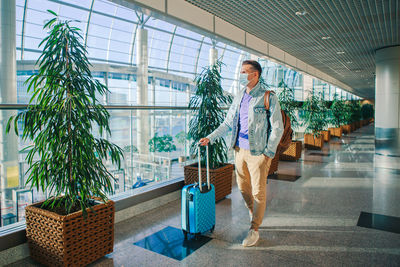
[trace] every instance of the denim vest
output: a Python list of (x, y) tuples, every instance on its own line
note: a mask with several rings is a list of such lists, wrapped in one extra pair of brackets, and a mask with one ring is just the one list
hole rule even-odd
[[(258, 83), (249, 93), (252, 98), (249, 103), (248, 120), (248, 134), (251, 155), (257, 156), (263, 154), (271, 158), (275, 157), (276, 150), (284, 130), (279, 102), (275, 94), (270, 94), (270, 107), (269, 111), (266, 110), (264, 104), (264, 95), (267, 89)], [(207, 137), (210, 141), (211, 145), (217, 138), (223, 137), (230, 130), (232, 130), (232, 137), (230, 143), (229, 148), (234, 148), (237, 139), (239, 118), (240, 105), (246, 89), (246, 87), (243, 87), (233, 101), (231, 105), (224, 121), (216, 130)]]

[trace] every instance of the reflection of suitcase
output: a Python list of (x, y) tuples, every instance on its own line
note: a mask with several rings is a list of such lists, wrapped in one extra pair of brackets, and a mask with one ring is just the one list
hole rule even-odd
[[(209, 231), (213, 232), (215, 225), (215, 192), (214, 185), (210, 184), (209, 165), (208, 150), (208, 146), (206, 146), (207, 178), (207, 183), (202, 183), (201, 176), (201, 168), (199, 168), (199, 184), (196, 183), (184, 186), (182, 192), (182, 230), (186, 239), (188, 233), (195, 234), (196, 237), (202, 233)], [(200, 147), (198, 147), (198, 166), (200, 166)]]

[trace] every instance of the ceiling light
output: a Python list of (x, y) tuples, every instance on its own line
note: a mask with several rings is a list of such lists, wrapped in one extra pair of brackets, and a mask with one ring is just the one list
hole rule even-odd
[(352, 61), (348, 61), (345, 63), (349, 64), (354, 63)]
[(360, 72), (362, 71), (360, 70), (355, 70), (355, 72), (359, 73)]
[(299, 16), (303, 16), (307, 14), (307, 11), (298, 11), (294, 13), (296, 14), (295, 15)]
[(330, 36), (324, 36), (323, 35), (322, 40), (327, 40), (331, 38)]
[(342, 51), (339, 51), (335, 53), (339, 54), (344, 54), (346, 52)]

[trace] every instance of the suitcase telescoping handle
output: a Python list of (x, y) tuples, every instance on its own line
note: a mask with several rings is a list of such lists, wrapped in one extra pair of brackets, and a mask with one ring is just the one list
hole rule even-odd
[[(207, 184), (209, 191), (210, 189), (210, 181), (209, 164), (209, 148), (207, 144), (206, 146), (206, 166), (207, 180)], [(200, 191), (202, 191), (202, 185), (201, 170), (201, 166), (200, 143), (198, 146), (198, 165), (199, 179), (199, 183)]]

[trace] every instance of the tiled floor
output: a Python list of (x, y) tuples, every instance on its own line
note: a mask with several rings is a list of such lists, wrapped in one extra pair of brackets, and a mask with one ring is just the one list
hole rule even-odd
[[(278, 173), (288, 176), (302, 176), (294, 181), (270, 179), (268, 185), (268, 202), (264, 220), (260, 230), (261, 240), (256, 247), (244, 248), (240, 245), (249, 227), (248, 213), (235, 185), (230, 196), (216, 204), (216, 227), (214, 233), (207, 235), (213, 239), (208, 242), (180, 261), (154, 252), (134, 244), (168, 227), (180, 228), (180, 202), (176, 201), (165, 206), (117, 224), (115, 230), (115, 248), (113, 253), (95, 262), (92, 266), (255, 266), (400, 266), (400, 234), (392, 232), (357, 226), (361, 212), (400, 217), (400, 159), (383, 157), (374, 154), (373, 126), (367, 126), (339, 140), (334, 139), (320, 151), (306, 151), (299, 162), (280, 162)], [(11, 265), (14, 266), (37, 266), (29, 258)]]

